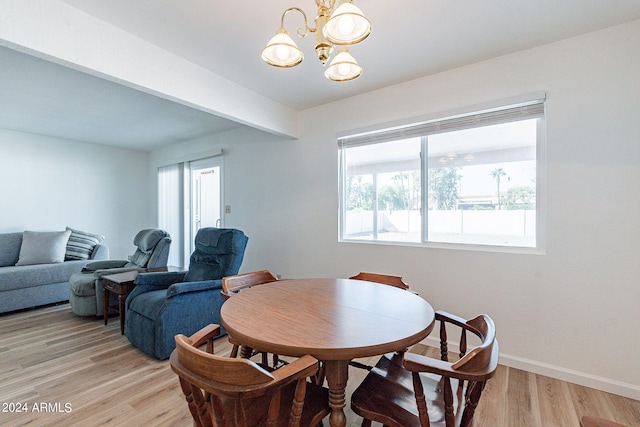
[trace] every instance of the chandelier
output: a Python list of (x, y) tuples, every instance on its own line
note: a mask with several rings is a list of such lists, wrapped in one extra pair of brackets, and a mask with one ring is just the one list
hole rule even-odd
[(297, 30), (298, 37), (304, 38), (311, 32), (315, 32), (315, 50), (320, 61), (324, 66), (331, 56), (335, 44), (341, 48), (325, 70), (325, 76), (332, 81), (349, 81), (355, 79), (361, 75), (362, 69), (350, 53), (346, 46), (357, 44), (367, 38), (371, 31), (371, 24), (359, 8), (352, 4), (351, 0), (340, 0), (340, 5), (333, 10), (337, 0), (315, 0), (318, 9), (315, 21), (315, 29), (310, 27), (305, 12), (297, 7), (290, 7), (282, 14), (280, 28), (262, 51), (262, 58), (267, 64), (281, 68), (288, 68), (296, 66), (302, 62), (304, 55), (290, 36), (284, 25), (285, 16), (290, 12), (295, 11), (302, 13), (304, 21), (304, 27)]

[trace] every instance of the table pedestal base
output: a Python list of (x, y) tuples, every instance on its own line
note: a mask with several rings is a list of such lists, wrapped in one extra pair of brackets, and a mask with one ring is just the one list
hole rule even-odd
[(330, 427), (346, 427), (346, 417), (344, 411), (346, 404), (346, 388), (348, 377), (349, 360), (331, 360), (323, 362), (325, 366), (325, 374), (329, 389), (329, 405), (332, 411), (330, 415), (329, 422)]

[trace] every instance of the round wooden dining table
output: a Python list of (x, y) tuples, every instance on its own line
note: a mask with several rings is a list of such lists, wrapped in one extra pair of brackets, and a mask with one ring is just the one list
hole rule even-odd
[(282, 280), (252, 287), (233, 296), (223, 304), (221, 311), (221, 324), (232, 338), (243, 345), (262, 351), (280, 355), (299, 357), (309, 353), (323, 363), (329, 391), (329, 404), (332, 410), (329, 421), (331, 427), (343, 427), (347, 424), (344, 412), (349, 363), (352, 359), (379, 355), (390, 352), (403, 350), (427, 337), (434, 326), (434, 312), (429, 303), (415, 293), (395, 287), (359, 280), (322, 278)]

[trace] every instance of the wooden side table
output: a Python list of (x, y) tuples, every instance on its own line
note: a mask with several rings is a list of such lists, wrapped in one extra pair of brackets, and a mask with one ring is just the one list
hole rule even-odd
[(127, 295), (135, 288), (134, 281), (139, 272), (136, 270), (120, 273), (102, 276), (102, 283), (104, 291), (103, 310), (104, 308), (104, 324), (108, 325), (109, 303), (110, 292), (115, 292), (118, 296), (118, 304), (121, 333), (124, 336), (125, 308), (125, 303)]

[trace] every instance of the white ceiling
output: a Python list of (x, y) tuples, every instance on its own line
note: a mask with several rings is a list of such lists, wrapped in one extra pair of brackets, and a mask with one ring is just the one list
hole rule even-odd
[[(61, 0), (68, 4), (212, 71), (217, 74), (290, 107), (301, 110), (416, 78), (556, 41), (640, 18), (640, 0), (451, 0), (355, 1), (374, 25), (371, 37), (349, 50), (365, 70), (360, 78), (347, 84), (327, 81), (313, 50), (313, 35), (295, 41), (305, 54), (304, 63), (292, 69), (278, 69), (261, 62), (260, 51), (279, 27), (282, 11), (291, 6), (298, 6), (313, 18), (315, 7), (313, 0), (232, 1), (196, 0)], [(192, 108), (181, 105), (5, 48), (0, 49), (0, 127), (87, 141), (150, 150), (203, 135), (230, 129), (239, 125)], [(300, 15), (288, 14), (284, 24), (292, 35), (303, 24)]]
[(55, 137), (149, 151), (168, 145), (235, 128), (240, 124), (139, 91), (41, 59), (0, 46), (0, 128), (26, 132)]

